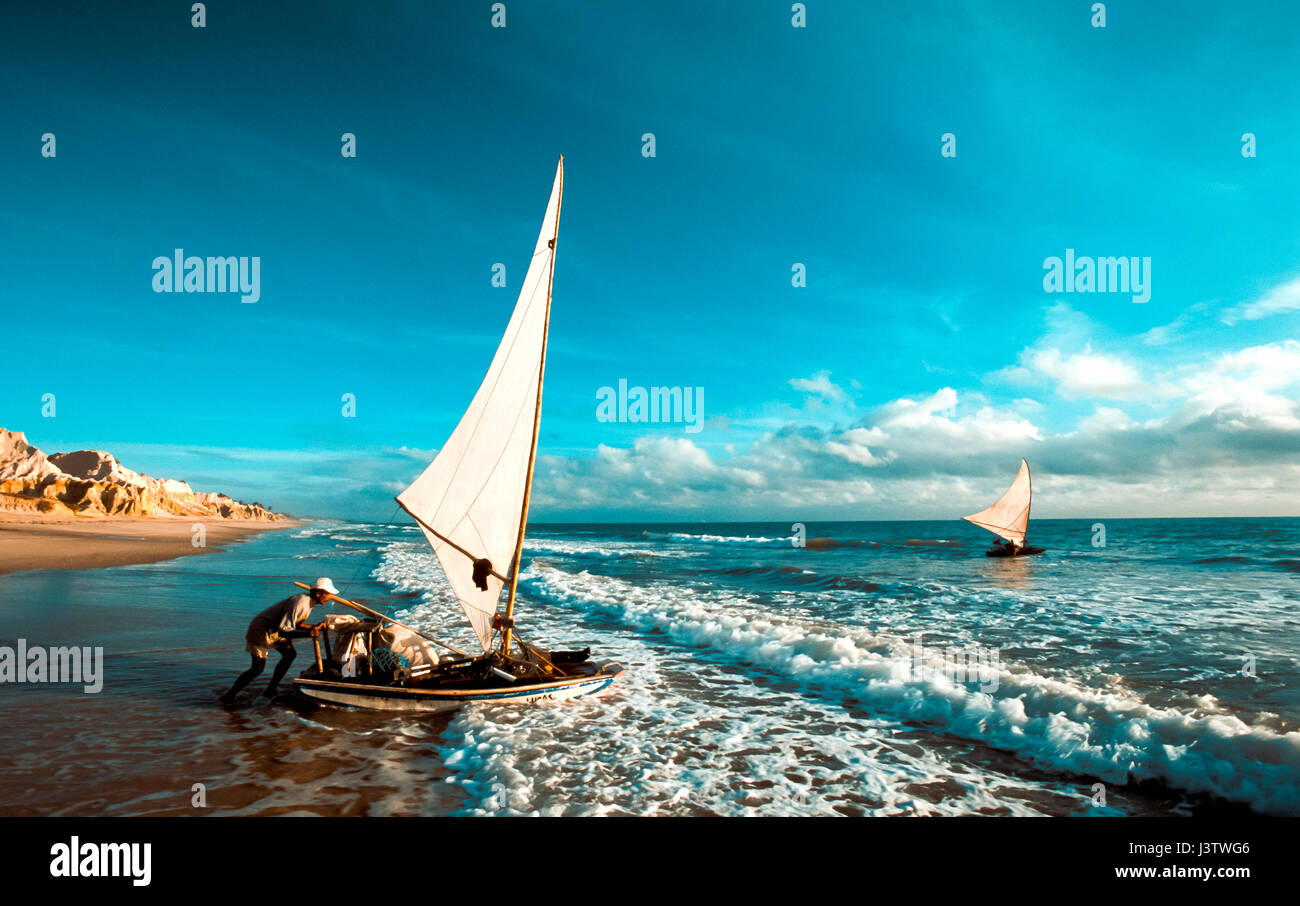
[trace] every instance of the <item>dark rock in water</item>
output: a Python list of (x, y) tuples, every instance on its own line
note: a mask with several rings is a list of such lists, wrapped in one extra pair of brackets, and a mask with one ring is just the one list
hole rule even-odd
[(875, 548), (880, 547), (879, 543), (862, 540), (853, 540), (843, 541), (827, 537), (818, 537), (807, 539), (804, 545), (805, 549), (820, 550), (828, 550), (840, 548), (859, 548), (866, 547)]

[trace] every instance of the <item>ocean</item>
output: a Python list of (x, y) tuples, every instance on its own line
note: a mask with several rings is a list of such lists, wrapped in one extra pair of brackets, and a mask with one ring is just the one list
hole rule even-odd
[[(322, 521), (258, 535), (225, 551), (153, 564), (84, 571), (33, 571), (0, 576), (0, 644), (103, 646), (103, 689), (91, 695), (72, 683), (0, 685), (0, 815), (1145, 815), (1300, 814), (1300, 519), (1104, 519), (1104, 545), (1093, 520), (1034, 520), (1030, 539), (1047, 553), (1013, 560), (984, 558), (990, 535), (959, 521), (807, 523), (805, 547), (793, 544), (791, 524), (534, 525), (528, 531), (516, 617), (525, 640), (621, 661), (627, 671), (611, 688), (591, 698), (531, 705), (473, 705), (448, 714), (366, 712), (260, 699), (228, 711), (215, 700), (247, 665), (242, 634), (254, 613), (295, 591), (291, 583), (328, 575), (351, 596), (464, 648), (474, 640), (429, 549), (415, 527)], [(293, 676), (310, 661), (311, 642), (299, 641)]]

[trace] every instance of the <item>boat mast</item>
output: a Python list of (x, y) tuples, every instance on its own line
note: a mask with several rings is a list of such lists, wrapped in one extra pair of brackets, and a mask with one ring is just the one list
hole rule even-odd
[(559, 192), (553, 237), (550, 243), (551, 255), (538, 380), (537, 396), (532, 437), (516, 547), (510, 572), (510, 581), (501, 652), (508, 657), (512, 634), (512, 621), (522, 549), (527, 520), (541, 417), (543, 380), (544, 376), (556, 247), (558, 240), (558, 228), (563, 192), (563, 155), (559, 159)]
[(1026, 501), (1025, 514), (1026, 524), (1024, 546), (1028, 546), (1028, 540), (1027, 536), (1029, 515), (1032, 503), (1032, 479), (1026, 459), (1022, 458), (1025, 467), (1028, 490), (1027, 488), (1028, 497)]

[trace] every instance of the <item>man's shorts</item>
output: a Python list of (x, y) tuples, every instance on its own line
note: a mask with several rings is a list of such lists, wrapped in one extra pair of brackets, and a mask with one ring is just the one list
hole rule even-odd
[(276, 650), (283, 654), (288, 650), (292, 651), (292, 642), (279, 634), (274, 627), (270, 627), (258, 620), (254, 620), (250, 625), (246, 635), (246, 650), (253, 656), (264, 660), (268, 658), (271, 650)]

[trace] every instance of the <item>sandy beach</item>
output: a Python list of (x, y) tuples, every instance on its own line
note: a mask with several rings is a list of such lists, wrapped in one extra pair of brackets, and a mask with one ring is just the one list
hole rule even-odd
[[(103, 519), (45, 518), (0, 514), (0, 575), (22, 570), (83, 569), (151, 562), (216, 551), (253, 533), (297, 526), (294, 521), (232, 520), (183, 518)], [(194, 546), (194, 524), (204, 524), (204, 546)]]

